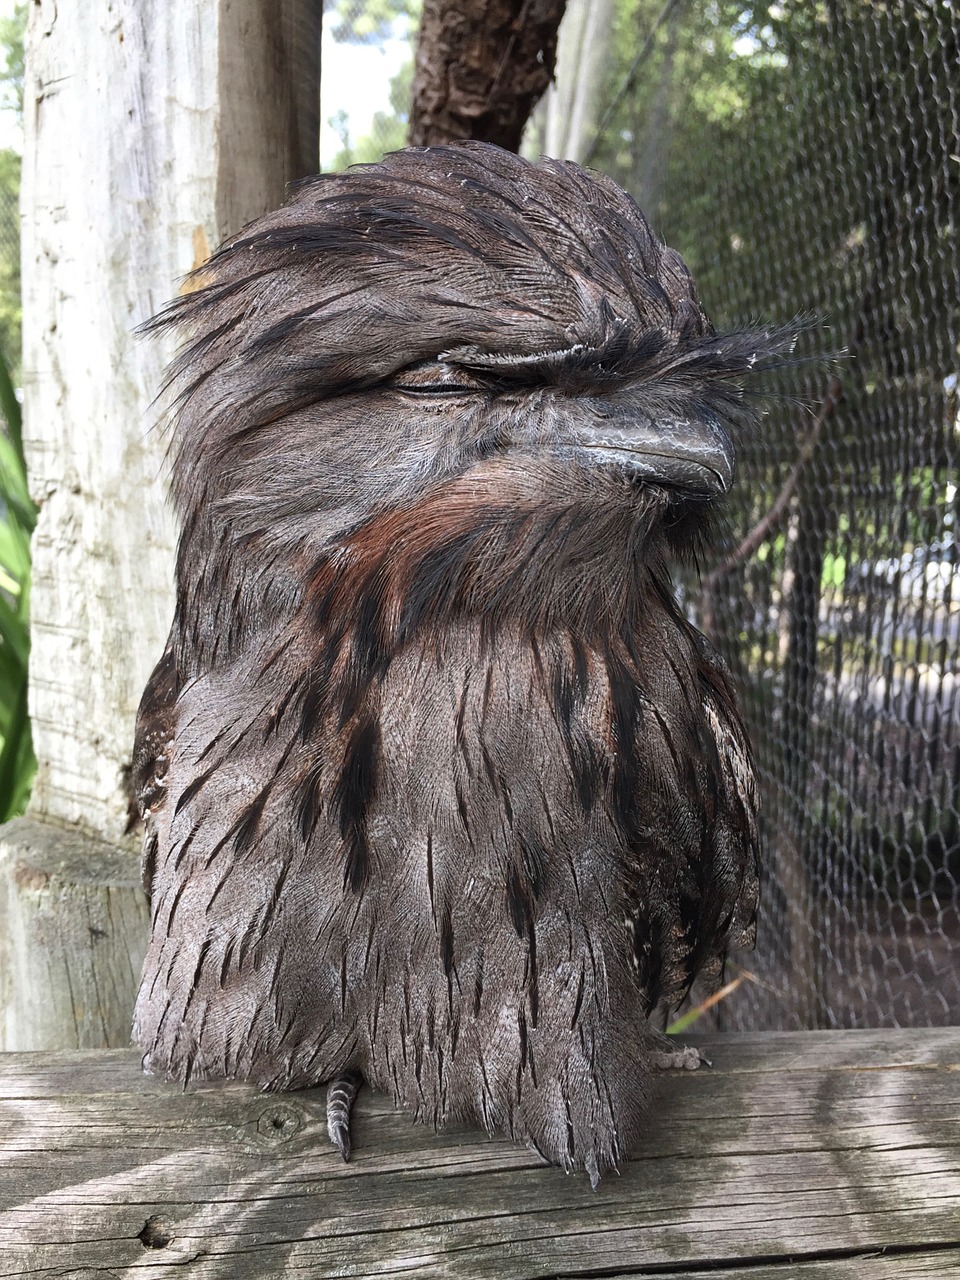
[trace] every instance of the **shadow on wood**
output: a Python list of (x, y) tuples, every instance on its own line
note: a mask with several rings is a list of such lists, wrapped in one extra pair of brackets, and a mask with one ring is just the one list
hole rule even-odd
[(664, 1076), (650, 1119), (647, 1149), (593, 1193), (586, 1178), (543, 1167), (526, 1149), (461, 1128), (434, 1134), (365, 1090), (358, 1101), (354, 1158), (345, 1166), (327, 1141), (323, 1090), (269, 1096), (237, 1084), (178, 1087), (142, 1076), (135, 1051), (0, 1055), (0, 1275), (117, 1276), (203, 1278), (377, 1276), (478, 1278), (683, 1276), (733, 1280), (748, 1265), (750, 1280), (856, 1280), (960, 1277), (960, 1029), (716, 1035), (700, 1041), (713, 1067)]

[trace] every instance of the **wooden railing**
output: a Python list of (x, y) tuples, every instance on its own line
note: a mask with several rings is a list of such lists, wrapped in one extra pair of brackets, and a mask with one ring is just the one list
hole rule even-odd
[(235, 1280), (356, 1276), (514, 1280), (653, 1276), (708, 1280), (943, 1280), (960, 1276), (960, 1028), (916, 1031), (870, 1031), (710, 1036), (698, 1041), (713, 1066), (661, 1078), (643, 1153), (591, 1191), (587, 1178), (545, 1167), (525, 1148), (466, 1129), (429, 1131), (366, 1090), (357, 1103), (354, 1157), (346, 1166), (327, 1141), (322, 1090), (268, 1096), (236, 1083), (179, 1088), (142, 1075), (134, 1050), (0, 1055), (0, 1276), (182, 1278)]

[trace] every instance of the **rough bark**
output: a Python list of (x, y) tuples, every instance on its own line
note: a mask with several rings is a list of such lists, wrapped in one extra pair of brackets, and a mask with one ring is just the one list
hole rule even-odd
[(425, 0), (418, 42), (408, 138), (410, 144), (417, 146), (469, 139), (488, 141), (517, 152), (528, 116), (552, 79), (556, 57), (557, 33), (567, 0), (491, 0), (465, 5), (455, 0)]

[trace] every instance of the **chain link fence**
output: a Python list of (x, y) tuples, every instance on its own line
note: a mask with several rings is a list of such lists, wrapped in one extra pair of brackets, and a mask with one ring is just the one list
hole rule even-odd
[[(736, 674), (764, 780), (764, 891), (758, 950), (730, 964), (731, 994), (714, 1009), (720, 1026), (748, 1029), (942, 1025), (960, 1018), (960, 532), (957, 507), (960, 433), (960, 19), (956, 6), (935, 0), (795, 0), (776, 5), (608, 0), (604, 55), (580, 60), (606, 69), (592, 90), (594, 133), (577, 157), (609, 173), (635, 194), (662, 236), (685, 255), (716, 325), (810, 318), (802, 345), (811, 359), (782, 376), (761, 430), (740, 443), (740, 471), (726, 542), (700, 582), (685, 585), (690, 612), (718, 643)], [(371, 158), (402, 141), (405, 69), (394, 82), (394, 108), (342, 161)], [(343, 39), (382, 41), (388, 28), (364, 20), (385, 6), (347, 2), (327, 13)]]

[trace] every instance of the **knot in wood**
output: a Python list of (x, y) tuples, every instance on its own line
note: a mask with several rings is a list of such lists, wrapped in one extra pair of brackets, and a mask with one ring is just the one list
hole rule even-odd
[(302, 1124), (301, 1116), (297, 1110), (285, 1104), (279, 1104), (270, 1107), (261, 1114), (257, 1122), (257, 1133), (271, 1142), (280, 1142), (289, 1140), (298, 1132)]
[(170, 1225), (159, 1216), (151, 1216), (146, 1221), (138, 1237), (144, 1248), (166, 1248), (174, 1239)]

